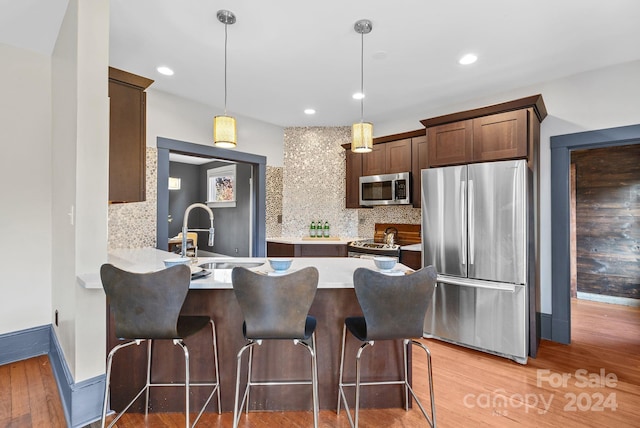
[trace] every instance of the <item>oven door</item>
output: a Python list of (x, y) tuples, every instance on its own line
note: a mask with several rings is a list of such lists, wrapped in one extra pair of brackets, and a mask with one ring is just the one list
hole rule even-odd
[(355, 258), (359, 258), (372, 259), (377, 256), (376, 255), (349, 250), (348, 253), (348, 257)]
[(381, 256), (392, 257), (396, 258), (397, 263), (399, 260), (399, 250), (388, 249), (386, 250), (382, 249), (378, 251), (364, 248), (348, 247), (348, 257), (359, 258), (372, 259)]

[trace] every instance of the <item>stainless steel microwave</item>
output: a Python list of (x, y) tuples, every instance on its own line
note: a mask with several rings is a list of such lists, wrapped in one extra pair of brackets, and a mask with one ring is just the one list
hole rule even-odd
[(402, 172), (404, 173), (389, 174), (370, 176), (363, 176), (359, 178), (359, 202), (361, 206), (388, 205), (393, 205), (410, 204), (410, 172)]

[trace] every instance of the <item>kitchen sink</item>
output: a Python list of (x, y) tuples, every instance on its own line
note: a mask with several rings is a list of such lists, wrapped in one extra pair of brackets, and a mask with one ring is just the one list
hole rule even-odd
[(233, 261), (223, 261), (219, 262), (209, 262), (198, 265), (202, 268), (211, 270), (214, 269), (232, 269), (235, 267), (240, 267), (251, 268), (261, 266), (266, 262), (245, 262), (237, 261), (239, 262)]

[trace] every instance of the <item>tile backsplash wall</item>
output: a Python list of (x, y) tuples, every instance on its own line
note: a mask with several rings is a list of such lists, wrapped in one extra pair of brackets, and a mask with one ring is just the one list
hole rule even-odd
[(147, 148), (146, 153), (146, 201), (128, 203), (110, 204), (108, 212), (108, 249), (156, 247), (157, 173), (157, 148)]
[(278, 217), (282, 217), (283, 201), (282, 202), (283, 178), (283, 167), (274, 167), (266, 166), (266, 237), (278, 237), (282, 236), (282, 223), (278, 221)]
[(406, 206), (379, 206), (369, 209), (358, 209), (358, 236), (365, 238), (373, 238), (375, 229), (375, 223), (413, 224), (421, 224), (421, 210), (408, 205)]
[(345, 237), (356, 237), (358, 232), (357, 221), (357, 210), (345, 209), (345, 152), (341, 145), (350, 142), (350, 127), (306, 127), (302, 128), (284, 128), (284, 163), (282, 195), (283, 199), (282, 210), (283, 217), (282, 236), (297, 238), (307, 236), (311, 221), (328, 221), (331, 227), (331, 235)]

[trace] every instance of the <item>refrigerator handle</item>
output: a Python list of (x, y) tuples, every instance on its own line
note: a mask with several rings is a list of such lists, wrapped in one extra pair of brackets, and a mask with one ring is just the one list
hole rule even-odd
[(461, 231), (460, 236), (461, 246), (460, 244), (461, 252), (461, 259), (462, 265), (466, 265), (467, 261), (466, 260), (467, 251), (466, 244), (466, 206), (466, 181), (462, 180), (460, 183), (460, 201), (461, 213), (460, 217), (461, 221)]
[(474, 264), (474, 260), (475, 248), (474, 244), (475, 232), (475, 225), (474, 202), (474, 191), (473, 180), (469, 179), (468, 182), (469, 190), (468, 188), (469, 206), (468, 214), (469, 224), (469, 264), (472, 265)]

